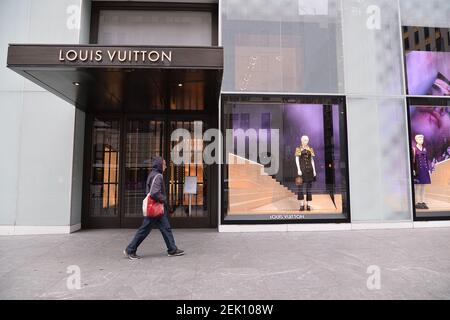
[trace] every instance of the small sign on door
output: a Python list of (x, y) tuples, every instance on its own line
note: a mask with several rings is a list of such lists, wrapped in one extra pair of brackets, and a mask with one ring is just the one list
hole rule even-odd
[(187, 194), (197, 194), (197, 177), (195, 176), (189, 176), (185, 177), (184, 189), (184, 193)]

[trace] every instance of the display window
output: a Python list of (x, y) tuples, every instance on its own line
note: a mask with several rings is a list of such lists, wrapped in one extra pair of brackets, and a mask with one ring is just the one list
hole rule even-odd
[(345, 102), (344, 97), (299, 97), (228, 95), (222, 97), (222, 129), (224, 136), (224, 163), (222, 168), (223, 194), (222, 223), (273, 223), (349, 221), (349, 209), (347, 144)]
[(427, 220), (431, 218), (450, 218), (450, 99), (431, 99), (409, 98), (408, 104), (409, 106), (412, 182), (413, 181), (415, 205), (415, 217), (420, 220)]
[(450, 98), (446, 98), (450, 93), (450, 29), (443, 28), (404, 26), (403, 31), (405, 55), (405, 69), (407, 83), (408, 95), (409, 134), (411, 162), (411, 176), (414, 204), (414, 216), (416, 220), (437, 220), (450, 218)]

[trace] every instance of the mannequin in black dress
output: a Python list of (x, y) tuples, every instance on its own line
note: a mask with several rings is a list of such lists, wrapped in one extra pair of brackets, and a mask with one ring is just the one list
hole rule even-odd
[(309, 136), (302, 136), (301, 141), (301, 146), (297, 148), (295, 154), (297, 170), (298, 170), (298, 175), (303, 178), (303, 184), (298, 187), (298, 200), (300, 200), (300, 211), (305, 211), (305, 205), (304, 200), (306, 192), (306, 210), (311, 211), (310, 201), (312, 203), (312, 194), (311, 192), (312, 184), (315, 180), (316, 174), (314, 159), (315, 155), (314, 150), (309, 145)]

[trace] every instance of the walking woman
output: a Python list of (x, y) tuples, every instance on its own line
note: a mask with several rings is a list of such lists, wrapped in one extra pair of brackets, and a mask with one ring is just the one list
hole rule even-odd
[(137, 249), (142, 242), (149, 234), (152, 228), (155, 226), (160, 230), (167, 247), (168, 256), (180, 256), (184, 254), (184, 251), (177, 248), (168, 218), (168, 209), (166, 192), (164, 183), (163, 174), (166, 169), (166, 163), (164, 159), (160, 157), (155, 157), (152, 162), (152, 168), (146, 183), (146, 191), (147, 195), (151, 190), (151, 198), (161, 203), (164, 203), (164, 215), (157, 218), (144, 217), (144, 220), (141, 226), (137, 231), (132, 241), (123, 252), (126, 257), (131, 260), (141, 259), (141, 257), (136, 254)]

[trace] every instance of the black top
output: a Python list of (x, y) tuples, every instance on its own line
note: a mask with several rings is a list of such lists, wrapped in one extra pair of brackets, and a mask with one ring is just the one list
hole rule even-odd
[(302, 148), (304, 147), (300, 147), (296, 149), (296, 156), (299, 157), (299, 161), (300, 169), (302, 173), (302, 177), (304, 182), (312, 182), (315, 180), (314, 173), (314, 169), (312, 163), (313, 159), (311, 158), (315, 156), (313, 149), (310, 147)]

